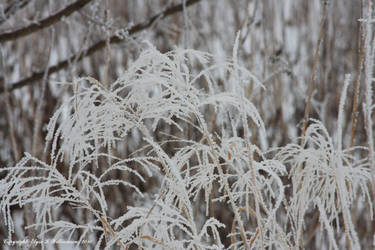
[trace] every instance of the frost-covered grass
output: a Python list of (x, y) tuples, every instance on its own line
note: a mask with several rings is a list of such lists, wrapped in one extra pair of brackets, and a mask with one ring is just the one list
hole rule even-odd
[[(257, 109), (257, 104), (250, 101), (264, 87), (258, 78), (237, 62), (237, 41), (231, 60), (220, 61), (210, 54), (198, 51), (178, 49), (162, 54), (150, 45), (116, 82), (107, 86), (90, 77), (81, 78), (73, 83), (74, 95), (58, 109), (49, 122), (47, 139), (52, 143), (50, 159), (44, 162), (28, 154), (14, 167), (0, 169), (6, 176), (0, 183), (1, 210), (2, 218), (8, 226), (8, 238), (12, 239), (14, 228), (12, 209), (30, 204), (35, 214), (35, 224), (29, 226), (36, 230), (40, 239), (50, 238), (76, 241), (79, 248), (86, 239), (94, 239), (93, 245), (98, 249), (109, 248), (118, 245), (124, 249), (136, 246), (145, 249), (301, 249), (308, 237), (308, 215), (317, 214), (320, 223), (314, 233), (323, 239), (320, 245), (328, 249), (360, 249), (361, 240), (352, 219), (365, 210), (372, 221), (372, 202), (369, 189), (371, 185), (371, 149), (364, 147), (345, 148), (342, 142), (343, 107), (349, 82), (348, 77), (342, 92), (335, 136), (331, 136), (322, 122), (312, 119), (302, 139), (303, 144), (289, 144), (279, 148), (266, 148), (258, 145), (267, 140), (267, 130)], [(233, 224), (226, 224), (214, 211), (222, 208), (228, 210), (226, 216)], [(60, 212), (68, 206), (73, 210), (75, 221)], [(124, 158), (120, 152), (127, 143), (133, 151)], [(146, 192), (142, 190), (142, 183), (155, 182), (154, 187)], [(359, 197), (364, 200), (360, 208), (353, 209), (353, 205)], [(133, 199), (132, 204), (127, 204), (120, 194)], [(374, 108), (368, 96), (368, 112)], [(119, 186), (123, 186), (127, 193), (118, 193)], [(230, 245), (224, 245), (224, 239), (230, 239)], [(244, 91), (251, 88), (253, 92)]]

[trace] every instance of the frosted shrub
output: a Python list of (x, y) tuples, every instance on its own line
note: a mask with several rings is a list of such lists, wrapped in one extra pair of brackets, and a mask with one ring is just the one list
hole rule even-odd
[[(358, 248), (360, 244), (354, 227), (351, 222), (350, 208), (358, 188), (368, 197), (369, 169), (365, 159), (359, 160), (340, 147), (335, 148), (323, 124), (315, 120), (307, 130), (304, 145), (289, 145), (279, 150), (274, 158), (253, 143), (253, 135), (257, 135), (260, 141), (265, 141), (266, 129), (256, 108), (244, 91), (251, 85), (254, 95), (263, 86), (255, 76), (237, 63), (235, 46), (232, 60), (221, 62), (209, 54), (197, 51), (179, 49), (163, 54), (150, 45), (117, 81), (107, 87), (90, 77), (79, 78), (73, 85), (75, 94), (58, 109), (49, 124), (47, 138), (52, 144), (50, 160), (45, 163), (28, 154), (14, 167), (0, 170), (7, 173), (0, 186), (2, 216), (8, 226), (9, 240), (15, 231), (11, 211), (13, 206), (31, 204), (36, 217), (32, 227), (39, 233), (38, 238), (75, 239), (78, 245), (87, 238), (97, 237), (94, 246), (98, 249), (119, 245), (125, 249), (136, 246), (147, 249), (224, 249), (220, 229), (227, 227), (211, 210), (212, 206), (230, 206), (233, 224), (229, 234), (224, 236), (231, 239), (231, 249), (298, 249), (303, 246), (304, 216), (311, 205), (319, 211), (323, 230), (328, 230), (330, 246), (338, 250), (338, 243), (333, 232), (335, 219), (338, 230), (340, 215), (344, 218), (346, 237), (353, 248)], [(114, 208), (105, 194), (119, 185), (125, 186), (136, 202), (132, 206), (122, 203)], [(60, 214), (63, 206), (69, 206), (81, 212), (76, 224)], [(159, 181), (153, 193), (144, 193), (136, 183), (147, 182), (152, 176)], [(134, 150), (124, 157), (119, 152), (124, 144), (133, 145)], [(287, 196), (285, 190), (287, 186), (283, 181), (288, 175), (292, 184), (292, 194)], [(168, 141), (178, 146), (167, 151), (164, 146)], [(185, 133), (186, 127), (194, 130), (191, 137)], [(165, 135), (160, 142), (157, 137), (161, 132)], [(221, 85), (217, 81), (219, 77), (226, 79)]]
[(289, 207), (289, 214), (292, 227), (298, 243), (302, 240), (302, 232), (304, 225), (304, 216), (311, 204), (319, 209), (321, 226), (327, 230), (330, 247), (334, 249), (339, 249), (333, 234), (333, 224), (335, 223), (338, 231), (340, 229), (339, 216), (343, 216), (346, 238), (351, 249), (360, 249), (359, 241), (351, 219), (350, 208), (358, 192), (358, 187), (362, 192), (363, 196), (367, 197), (370, 210), (372, 214), (372, 204), (367, 184), (371, 183), (371, 175), (367, 159), (358, 159), (352, 155), (353, 152), (365, 148), (357, 147), (343, 149), (342, 140), (342, 131), (344, 106), (346, 98), (346, 91), (348, 87), (351, 76), (347, 74), (343, 92), (341, 96), (338, 119), (337, 136), (335, 145), (327, 130), (320, 121), (312, 119), (312, 123), (308, 128), (305, 135), (302, 139), (303, 145), (290, 144), (281, 149), (276, 158), (291, 166), (289, 174), (292, 180), (293, 192)]

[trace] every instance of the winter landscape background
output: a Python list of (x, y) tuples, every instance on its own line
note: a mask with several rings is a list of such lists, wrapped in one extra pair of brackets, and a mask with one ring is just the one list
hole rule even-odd
[(24, 0), (2, 0), (0, 4), (0, 242), (3, 249), (30, 248), (61, 249), (250, 249), (371, 249), (375, 247), (373, 205), (375, 195), (374, 98), (373, 66), (375, 49), (373, 27), (373, 0), (314, 0), (310, 1), (276, 0)]

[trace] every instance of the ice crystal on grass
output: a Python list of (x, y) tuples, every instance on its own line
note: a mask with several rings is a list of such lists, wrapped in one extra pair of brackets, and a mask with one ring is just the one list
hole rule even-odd
[[(340, 228), (339, 217), (343, 215), (346, 235), (354, 249), (360, 245), (351, 221), (350, 208), (359, 187), (365, 197), (369, 197), (368, 184), (371, 179), (367, 161), (350, 153), (353, 149), (344, 149), (334, 144), (323, 124), (316, 120), (307, 128), (303, 146), (291, 144), (281, 148), (273, 159), (252, 142), (255, 134), (263, 143), (267, 134), (261, 115), (244, 90), (250, 86), (255, 90), (264, 87), (254, 75), (239, 65), (237, 60), (238, 38), (230, 61), (216, 63), (212, 55), (198, 51), (177, 49), (163, 54), (150, 45), (116, 82), (106, 87), (91, 77), (80, 78), (73, 83), (74, 95), (57, 110), (49, 123), (47, 139), (53, 142), (49, 161), (44, 162), (28, 154), (14, 167), (0, 169), (8, 175), (1, 181), (1, 210), (11, 238), (14, 228), (11, 211), (13, 207), (31, 204), (36, 215), (33, 226), (38, 232), (41, 239), (50, 235), (59, 238), (77, 239), (78, 243), (91, 234), (97, 234), (96, 249), (118, 245), (124, 248), (132, 246), (150, 249), (224, 249), (223, 239), (230, 237), (232, 249), (291, 249), (300, 247), (304, 229), (304, 217), (308, 209), (317, 207), (323, 227), (327, 230), (331, 245), (336, 249), (339, 245), (334, 236), (333, 224)], [(134, 204), (109, 203), (109, 195), (120, 195), (115, 192), (120, 185), (128, 196), (139, 197)], [(214, 206), (230, 210), (231, 228), (225, 228), (229, 234), (222, 236), (222, 230), (229, 225), (215, 217)], [(62, 214), (63, 206), (79, 210), (87, 219), (75, 218), (76, 222)], [(157, 180), (153, 193), (145, 194), (141, 187), (153, 175)], [(123, 157), (118, 151), (121, 144), (129, 144), (132, 152)], [(292, 194), (287, 197), (285, 179), (289, 176), (292, 182)], [(225, 80), (219, 88), (216, 77), (225, 75)], [(170, 151), (164, 146), (169, 143), (176, 145)], [(167, 140), (158, 141), (158, 136), (162, 133)], [(343, 126), (339, 126), (338, 139), (341, 135)], [(342, 116), (344, 97), (339, 112)], [(187, 129), (194, 132), (189, 136), (185, 133)]]
[(337, 135), (336, 146), (334, 143), (327, 130), (321, 122), (317, 120), (311, 119), (312, 123), (307, 129), (303, 139), (304, 145), (288, 144), (280, 150), (276, 158), (287, 164), (291, 167), (289, 174), (292, 178), (293, 190), (292, 198), (290, 202), (289, 211), (295, 232), (297, 242), (301, 241), (301, 235), (304, 225), (304, 217), (311, 205), (319, 208), (320, 218), (328, 233), (329, 240), (333, 247), (337, 249), (337, 244), (333, 236), (333, 223), (340, 231), (340, 226), (339, 217), (342, 216), (347, 240), (349, 242), (352, 249), (359, 249), (360, 247), (356, 231), (352, 222), (350, 209), (359, 190), (367, 198), (370, 211), (372, 211), (372, 205), (368, 185), (371, 181), (371, 175), (368, 162), (366, 158), (362, 159), (353, 155), (354, 151), (359, 150), (364, 148), (356, 147), (343, 149), (342, 140), (342, 135), (343, 111), (346, 98), (346, 91), (351, 77), (347, 76), (345, 82), (339, 108)]
[(371, 206), (369, 191), (367, 186), (371, 179), (370, 171), (365, 160), (357, 159), (350, 154), (353, 149), (342, 150), (338, 151), (334, 146), (332, 140), (324, 126), (317, 120), (307, 128), (305, 139), (305, 144), (302, 146), (289, 144), (279, 152), (278, 158), (282, 161), (291, 166), (290, 175), (293, 182), (293, 196), (290, 207), (290, 216), (294, 217), (295, 229), (298, 233), (303, 227), (304, 216), (310, 205), (318, 206), (320, 210), (324, 208), (329, 223), (324, 219), (325, 223), (332, 227), (334, 222), (339, 229), (340, 227), (339, 218), (340, 214), (347, 216), (345, 224), (346, 229), (350, 235), (350, 239), (355, 249), (359, 249), (358, 240), (350, 218), (350, 209), (359, 188), (368, 199)]

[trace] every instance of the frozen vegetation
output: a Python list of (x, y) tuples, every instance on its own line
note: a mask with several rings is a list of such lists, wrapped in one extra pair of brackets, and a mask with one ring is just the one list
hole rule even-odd
[[(328, 3), (314, 4), (322, 12), (315, 24), (314, 50), (307, 52), (305, 47), (299, 48), (303, 57), (311, 57), (311, 66), (306, 74), (299, 63), (294, 67), (277, 52), (271, 56), (272, 70), (261, 73), (262, 55), (250, 50), (258, 42), (247, 38), (251, 32), (267, 37), (265, 31), (250, 30), (260, 4), (265, 12), (265, 4), (238, 1), (247, 3), (245, 19), (231, 41), (220, 43), (220, 39), (208, 41), (210, 50), (194, 49), (195, 29), (185, 28), (192, 25), (186, 6), (180, 5), (185, 29), (179, 45), (162, 52), (147, 35), (131, 38), (133, 28), (112, 31), (119, 37), (119, 31), (139, 52), (124, 68), (115, 68), (117, 79), (111, 79), (108, 60), (95, 78), (89, 75), (57, 78), (47, 83), (49, 66), (43, 74), (39, 97), (47, 98), (47, 93), (62, 93), (47, 123), (43, 121), (43, 102), (35, 104), (32, 138), (25, 141), (25, 154), (19, 154), (13, 133), (24, 129), (10, 126), (9, 147), (13, 148), (12, 160), (0, 168), (0, 204), (3, 246), (11, 249), (26, 239), (28, 247), (52, 249), (72, 245), (79, 249), (367, 249), (375, 247), (373, 210), (375, 174), (373, 63), (375, 50), (371, 1), (362, 1), (362, 18), (358, 19), (362, 34), (358, 60), (363, 67), (342, 73), (333, 94), (319, 84), (318, 69), (320, 49), (324, 44), (324, 27), (331, 27), (328, 13), (335, 13)], [(297, 49), (297, 28), (277, 29), (289, 34), (285, 47), (288, 54)], [(10, 110), (10, 87), (5, 90), (8, 121), (13, 120)], [(295, 5), (287, 0), (283, 15), (288, 16)], [(56, 63), (58, 56), (51, 46), (47, 59)], [(109, 60), (111, 40), (107, 38), (105, 58)], [(203, 0), (201, 12), (208, 12), (210, 3)], [(12, 71), (7, 80), (19, 78), (18, 72)], [(83, 61), (83, 68), (90, 73), (90, 63)], [(251, 55), (253, 62), (249, 64), (246, 54)], [(213, 11), (219, 16), (223, 8)], [(334, 94), (337, 106), (331, 104)], [(321, 90), (326, 93), (320, 101)], [(51, 43), (56, 34), (52, 30)], [(274, 116), (284, 121), (274, 121)], [(3, 57), (9, 52), (2, 50)]]

